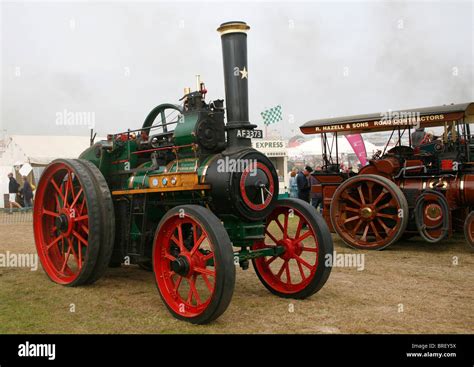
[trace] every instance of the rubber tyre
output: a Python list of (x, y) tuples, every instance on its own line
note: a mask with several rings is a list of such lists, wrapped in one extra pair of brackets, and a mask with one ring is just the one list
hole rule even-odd
[(113, 268), (118, 268), (123, 264), (128, 253), (128, 245), (127, 241), (130, 234), (130, 206), (129, 202), (122, 200), (118, 200), (114, 202), (115, 224), (115, 228), (114, 241), (112, 253), (110, 261), (108, 267)]
[(115, 220), (114, 209), (111, 192), (105, 179), (100, 170), (92, 163), (83, 159), (76, 160), (86, 168), (84, 169), (88, 170), (95, 184), (98, 200), (99, 200), (103, 226), (101, 232), (101, 244), (96, 265), (90, 277), (87, 281), (87, 284), (92, 284), (104, 275), (108, 267), (110, 262), (114, 244), (115, 232)]

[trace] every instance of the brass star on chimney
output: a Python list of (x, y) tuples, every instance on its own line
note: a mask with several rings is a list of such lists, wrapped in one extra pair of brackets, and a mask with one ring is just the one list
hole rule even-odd
[(248, 79), (248, 71), (247, 71), (245, 66), (244, 66), (243, 70), (239, 70), (239, 71), (241, 74), (241, 79)]

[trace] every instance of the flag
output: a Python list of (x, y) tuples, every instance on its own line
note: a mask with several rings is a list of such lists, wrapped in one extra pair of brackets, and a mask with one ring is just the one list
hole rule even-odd
[(362, 166), (365, 166), (367, 163), (367, 155), (366, 151), (365, 144), (361, 135), (362, 134), (351, 134), (345, 136), (352, 147)]
[(280, 105), (278, 105), (262, 112), (261, 111), (261, 115), (263, 119), (264, 125), (268, 126), (269, 125), (277, 122), (282, 121), (282, 110)]

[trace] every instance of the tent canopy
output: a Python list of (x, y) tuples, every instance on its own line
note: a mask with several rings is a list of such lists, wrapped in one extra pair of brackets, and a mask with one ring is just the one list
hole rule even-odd
[[(0, 207), (4, 206), (3, 194), (8, 193), (8, 179), (7, 174), (14, 171), (14, 166), (25, 167), (32, 166), (36, 183), (44, 167), (52, 161), (59, 158), (76, 158), (86, 149), (90, 146), (90, 138), (87, 136), (51, 136), (29, 135), (7, 135), (2, 140), (0, 146)], [(24, 170), (23, 175), (28, 170)]]
[[(59, 158), (77, 158), (90, 144), (90, 138), (87, 136), (50, 136), (28, 135), (13, 135), (7, 138), (6, 149), (2, 158), (3, 164), (13, 165), (17, 162), (27, 163), (39, 165), (47, 165), (53, 160)], [(11, 162), (7, 162), (9, 157), (13, 158)]]
[[(296, 147), (288, 148), (288, 156), (293, 157), (308, 155), (322, 155), (323, 151), (322, 150), (321, 135), (318, 135), (312, 139), (305, 142)], [(337, 140), (338, 146), (338, 153), (341, 154), (342, 153), (346, 154), (355, 153), (352, 147), (345, 136), (338, 136)], [(380, 148), (369, 142), (365, 140), (364, 142), (366, 150), (368, 157)], [(332, 138), (328, 138), (329, 147), (331, 146)], [(333, 147), (333, 154), (335, 154), (335, 147)]]

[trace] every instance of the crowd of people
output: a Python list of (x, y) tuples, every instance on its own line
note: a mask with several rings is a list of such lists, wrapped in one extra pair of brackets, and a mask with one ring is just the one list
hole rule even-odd
[(316, 176), (312, 174), (313, 172), (313, 168), (307, 165), (303, 170), (299, 170), (295, 168), (290, 172), (289, 187), (289, 196), (295, 198), (303, 200), (311, 204), (316, 210), (321, 211), (322, 209), (322, 193), (312, 192), (310, 187), (319, 184), (319, 182)]
[[(12, 173), (8, 173), (9, 183), (9, 214), (13, 214), (13, 206), (21, 210), (32, 210), (33, 188), (26, 176), (22, 177), (23, 181), (23, 185), (20, 185)], [(17, 195), (22, 195), (24, 205), (23, 208), (17, 200)]]

